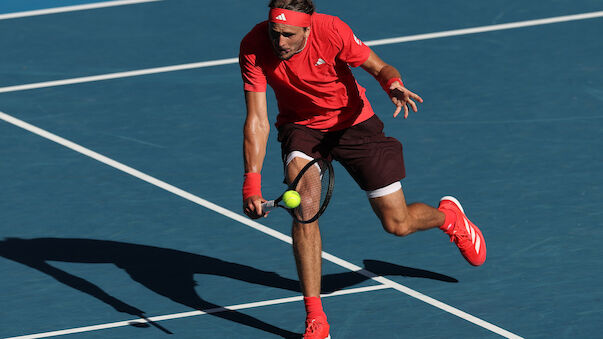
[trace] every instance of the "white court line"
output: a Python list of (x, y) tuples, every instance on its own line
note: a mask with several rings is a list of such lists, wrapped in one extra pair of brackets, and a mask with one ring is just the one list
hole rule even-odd
[[(213, 211), (287, 243), (292, 244), (292, 238), (284, 234), (208, 201), (146, 174), (56, 135), (13, 117), (0, 111), (0, 119), (66, 147), (149, 183)], [(460, 310), (386, 278), (377, 275), (358, 266), (323, 251), (321, 256), (326, 260), (355, 272), (431, 305), (475, 324), (507, 338), (522, 338), (499, 327)]]
[(94, 3), (80, 5), (66, 6), (51, 8), (37, 10), (18, 12), (4, 14), (0, 14), (0, 20), (19, 18), (34, 16), (53, 14), (68, 12), (78, 11), (102, 8), (118, 6), (137, 4), (141, 3), (163, 1), (161, 0), (119, 0), (115, 1), (109, 1)]
[[(156, 322), (167, 320), (184, 318), (202, 315), (222, 312), (230, 310), (240, 310), (260, 307), (288, 303), (302, 301), (304, 296), (294, 296), (285, 298), (249, 303), (210, 309), (203, 311), (193, 311), (152, 317), (148, 318), (149, 321)], [(41, 333), (7, 338), (4, 339), (30, 339), (43, 338), (71, 334), (95, 331), (119, 327), (148, 323), (149, 322), (139, 318), (129, 320), (103, 324)], [(333, 293), (320, 295), (324, 298), (335, 296), (347, 295), (379, 290), (388, 289), (390, 286), (380, 285), (371, 286), (337, 291)]]
[[(494, 31), (549, 24), (581, 20), (603, 17), (603, 11), (598, 11), (573, 15), (554, 17), (549, 18), (516, 22), (504, 24), (493, 25), (423, 34), (376, 40), (364, 42), (369, 46), (374, 46), (439, 38), (472, 34)], [(238, 58), (230, 58), (217, 60), (161, 67), (108, 74), (75, 78), (18, 85), (4, 87), (0, 87), (0, 93), (11, 92), (67, 85), (122, 78), (199, 68), (230, 64), (234, 64), (238, 62)]]
[(60, 86), (73, 84), (86, 83), (98, 81), (122, 78), (161, 73), (200, 68), (216, 66), (220, 65), (233, 64), (238, 62), (238, 58), (232, 58), (228, 59), (225, 59), (177, 65), (138, 70), (114, 73), (60, 80), (21, 85), (5, 87), (0, 88), (0, 93), (20, 91), (34, 89)]
[(384, 45), (414, 41), (424, 40), (447, 37), (473, 34), (487, 32), (504, 30), (535, 26), (558, 23), (596, 18), (603, 17), (603, 11), (596, 11), (598, 12), (593, 12), (571, 15), (532, 20), (485, 26), (470, 28), (445, 31), (440, 32), (414, 35), (410, 36), (375, 40), (366, 43), (367, 45), (372, 46)]

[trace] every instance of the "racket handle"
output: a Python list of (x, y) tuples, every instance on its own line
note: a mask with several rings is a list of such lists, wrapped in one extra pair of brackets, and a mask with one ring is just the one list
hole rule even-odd
[(263, 212), (267, 212), (272, 210), (273, 209), (277, 207), (275, 203), (275, 200), (269, 200), (271, 201), (267, 201), (261, 204)]

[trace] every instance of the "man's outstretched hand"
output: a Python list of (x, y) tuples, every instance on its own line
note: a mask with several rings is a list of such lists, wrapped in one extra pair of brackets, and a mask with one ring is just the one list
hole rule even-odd
[(418, 95), (412, 92), (404, 87), (399, 83), (395, 81), (390, 88), (390, 97), (392, 101), (396, 107), (396, 109), (393, 115), (395, 118), (404, 108), (404, 118), (406, 119), (409, 114), (409, 107), (415, 112), (419, 111), (415, 102), (423, 103), (423, 99)]

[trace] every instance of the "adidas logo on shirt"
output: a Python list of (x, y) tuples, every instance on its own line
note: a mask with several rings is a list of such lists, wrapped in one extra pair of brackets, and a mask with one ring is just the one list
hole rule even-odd
[(286, 17), (285, 17), (284, 13), (281, 14), (276, 17), (277, 20), (286, 21), (287, 21)]
[(322, 58), (319, 58), (317, 62), (316, 61), (315, 66), (319, 66), (326, 63)]

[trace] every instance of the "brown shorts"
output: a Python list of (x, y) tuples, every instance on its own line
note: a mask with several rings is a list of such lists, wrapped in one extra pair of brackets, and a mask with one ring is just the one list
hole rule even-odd
[(375, 115), (363, 122), (343, 130), (331, 132), (323, 132), (309, 128), (305, 126), (292, 123), (285, 124), (279, 127), (278, 139), (281, 144), (283, 158), (284, 162), (287, 155), (294, 151), (300, 151), (313, 158), (321, 157), (330, 160), (334, 159), (340, 162), (362, 189), (366, 191), (373, 191), (399, 181), (405, 177), (405, 171), (402, 148), (402, 144), (395, 138), (385, 136), (383, 132), (383, 122)]

